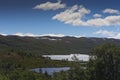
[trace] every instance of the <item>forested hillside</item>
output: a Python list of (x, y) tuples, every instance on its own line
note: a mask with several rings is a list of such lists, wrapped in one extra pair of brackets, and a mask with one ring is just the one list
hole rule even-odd
[(83, 37), (79, 38), (71, 37), (65, 36), (67, 37), (52, 37), (48, 36), (38, 37), (27, 37), (11, 36), (2, 36), (1, 34), (0, 39), (0, 52), (5, 52), (7, 49), (7, 51), (12, 50), (19, 52), (25, 52), (27, 53), (40, 55), (43, 54), (71, 54), (75, 53), (75, 54), (79, 53), (84, 54), (89, 54), (92, 50), (95, 47), (103, 43), (109, 42), (110, 43), (115, 43), (119, 45), (120, 45), (120, 40), (115, 39), (99, 38), (91, 38)]
[(33, 54), (33, 53), (36, 54), (40, 54), (38, 55), (45, 54), (71, 54), (75, 53), (75, 54), (79, 53), (84, 54), (89, 54), (94, 47), (96, 47), (96, 46), (106, 42), (115, 43), (119, 44), (120, 46), (120, 40), (113, 39), (101, 38), (91, 38), (83, 37), (79, 38), (71, 37), (51, 37), (47, 36), (41, 37), (26, 37), (10, 36), (0, 36), (0, 52), (3, 52), (7, 50), (7, 51), (11, 50), (18, 51), (22, 51)]

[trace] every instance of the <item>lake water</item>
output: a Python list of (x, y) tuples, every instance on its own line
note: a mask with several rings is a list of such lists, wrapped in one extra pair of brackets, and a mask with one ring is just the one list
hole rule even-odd
[(32, 71), (39, 73), (46, 73), (47, 71), (48, 75), (53, 75), (53, 73), (57, 72), (70, 70), (70, 67), (59, 67), (57, 68), (37, 68), (29, 70)]
[(80, 61), (86, 61), (84, 62), (89, 61), (90, 56), (89, 55), (81, 54), (71, 54), (69, 55), (41, 55), (44, 57), (48, 57), (53, 60), (63, 60), (74, 61), (73, 57), (74, 58), (75, 57)]

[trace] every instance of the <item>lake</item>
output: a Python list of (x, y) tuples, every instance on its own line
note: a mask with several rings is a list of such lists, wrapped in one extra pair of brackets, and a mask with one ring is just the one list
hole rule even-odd
[(56, 72), (66, 71), (70, 70), (70, 67), (56, 67), (58, 68), (54, 67), (56, 68), (37, 68), (29, 70), (32, 71), (39, 73), (46, 73), (47, 71), (48, 75), (52, 75)]
[(71, 54), (69, 55), (41, 55), (44, 57), (51, 58), (49, 59), (56, 60), (63, 60), (74, 61), (74, 57), (75, 57), (80, 61), (85, 61), (83, 62), (89, 61), (90, 57), (89, 55), (85, 54)]

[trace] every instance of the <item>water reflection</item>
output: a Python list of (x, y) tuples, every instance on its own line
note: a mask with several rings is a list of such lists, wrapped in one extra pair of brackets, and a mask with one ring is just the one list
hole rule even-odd
[(58, 68), (54, 67), (56, 68), (37, 68), (29, 70), (32, 71), (39, 73), (47, 73), (48, 75), (52, 75), (56, 72), (65, 71), (70, 70), (70, 67), (56, 67)]

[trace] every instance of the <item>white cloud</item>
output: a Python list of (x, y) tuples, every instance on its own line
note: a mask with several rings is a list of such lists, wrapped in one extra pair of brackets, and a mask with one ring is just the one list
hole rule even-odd
[(96, 32), (93, 34), (98, 34), (108, 36), (114, 36), (115, 32), (104, 30), (100, 30)]
[(0, 35), (6, 36), (8, 35), (4, 33), (0, 33)]
[[(60, 34), (45, 34), (37, 35), (30, 33), (22, 34), (24, 33), (17, 33), (14, 35), (23, 36), (27, 36), (36, 37), (45, 36), (58, 37), (64, 37), (68, 35)], [(79, 35), (77, 36), (73, 35), (69, 35), (67, 36), (79, 38), (81, 37), (85, 37), (85, 35)]]
[[(98, 31), (97, 31), (93, 34), (97, 34), (98, 36), (98, 34), (103, 36), (107, 36), (107, 38), (109, 38), (120, 39), (120, 33), (118, 32), (109, 31), (105, 30), (100, 30)], [(40, 35), (29, 33), (14, 33), (16, 34), (11, 34), (14, 35), (24, 37), (26, 36), (31, 37), (40, 37), (45, 36), (58, 37), (64, 37), (68, 35), (60, 34), (44, 34)], [(85, 37), (85, 35), (80, 35), (82, 36), (78, 35), (80, 36), (70, 35), (68, 36), (73, 37), (77, 37), (75, 38)], [(6, 36), (9, 34), (0, 34)]]
[(104, 19), (100, 18), (95, 18), (97, 19), (91, 19), (87, 21), (86, 22), (87, 25), (90, 26), (100, 27), (101, 26), (109, 26), (109, 22)]
[(101, 26), (120, 26), (120, 16), (108, 16), (104, 18), (101, 18), (91, 19), (86, 22), (88, 25), (100, 27)]
[(65, 23), (66, 24), (72, 24), (74, 26), (93, 26), (97, 27), (106, 26), (120, 26), (120, 15), (107, 16), (103, 18), (99, 18), (102, 16), (100, 14), (96, 14), (93, 16), (98, 18), (89, 19), (85, 21), (86, 20), (83, 20), (86, 14), (90, 14), (91, 11), (90, 10), (85, 8), (86, 7), (75, 5), (70, 8), (66, 10), (65, 11), (55, 15), (55, 16), (52, 17), (53, 20), (57, 20)]
[[(23, 33), (17, 32), (19, 33), (11, 34), (12, 35), (24, 37), (26, 36), (31, 37), (40, 37), (45, 36), (58, 37), (63, 37), (67, 36), (79, 38), (81, 37), (85, 37), (85, 35), (70, 35), (58, 34), (39, 34), (41, 35), (30, 33)], [(7, 36), (8, 36), (8, 34), (0, 33), (0, 35)]]
[(120, 39), (120, 32), (116, 32), (104, 30), (100, 30), (94, 33), (95, 34), (99, 34), (103, 36), (107, 36), (107, 38), (109, 38)]
[(12, 35), (20, 36), (24, 37), (25, 36), (36, 37), (40, 36), (35, 34), (29, 33), (16, 33)]
[(23, 36), (35, 37), (46, 36), (59, 37), (64, 37), (66, 35), (60, 34), (44, 34), (40, 35), (29, 33), (16, 33), (12, 35), (20, 36), (25, 37)]
[(42, 3), (42, 4), (37, 5), (32, 9), (37, 9), (50, 10), (55, 10), (63, 8), (67, 7), (66, 6), (66, 4), (61, 4), (61, 1), (59, 0), (59, 1), (55, 3), (51, 2)]
[(97, 14), (97, 13), (92, 16), (95, 18), (99, 18), (103, 16), (101, 14)]
[(39, 36), (47, 36), (58, 37), (64, 37), (66, 35), (60, 34), (44, 34)]
[(87, 37), (84, 35), (68, 35), (71, 37), (79, 38), (83, 37)]
[(58, 20), (65, 23), (66, 24), (79, 25), (85, 25), (85, 23), (81, 20), (85, 15), (90, 13), (90, 10), (87, 9), (82, 6), (75, 5), (70, 8), (66, 10), (65, 11), (55, 15), (55, 17), (54, 15), (52, 19), (57, 20)]
[(120, 14), (120, 11), (115, 9), (111, 9), (110, 8), (103, 10), (103, 13), (116, 14)]
[(117, 34), (109, 38), (111, 38), (120, 39), (120, 33), (117, 33)]

